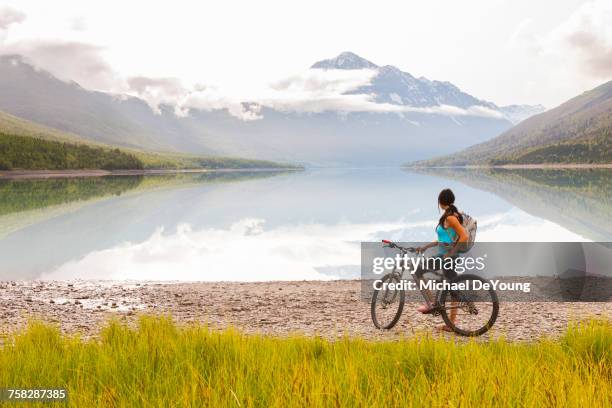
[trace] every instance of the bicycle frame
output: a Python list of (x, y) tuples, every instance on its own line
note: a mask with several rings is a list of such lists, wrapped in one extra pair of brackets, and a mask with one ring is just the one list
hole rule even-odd
[[(440, 298), (443, 291), (439, 289), (436, 290), (433, 298), (432, 311), (432, 315), (438, 315), (441, 309), (447, 310), (458, 309), (464, 307), (458, 304), (454, 306), (446, 307), (441, 304)], [(406, 248), (389, 241), (386, 246), (392, 248), (399, 249), (403, 255), (416, 252), (414, 248)], [(444, 278), (444, 273), (440, 270), (428, 270), (423, 274), (432, 274), (436, 276), (433, 280), (440, 278)], [(399, 280), (402, 280), (404, 272), (408, 269), (402, 265), (401, 271), (394, 269), (392, 273), (397, 273)], [(430, 301), (423, 291), (427, 289), (421, 289), (419, 285), (419, 291), (424, 299), (428, 304)], [(419, 279), (416, 278), (412, 272), (410, 274), (415, 282), (419, 284)], [(424, 257), (424, 253), (420, 253), (419, 256)], [(454, 294), (454, 291), (450, 292)]]
[[(439, 313), (438, 310), (442, 307), (439, 302), (442, 291), (437, 289), (434, 296), (434, 313)], [(413, 248), (405, 248), (393, 243), (394, 244), (386, 245), (391, 248), (396, 248), (401, 251), (402, 255), (406, 255), (409, 253), (414, 253)], [(396, 267), (392, 273), (398, 274), (398, 278), (402, 280), (404, 272), (408, 269), (402, 265), (400, 272)], [(442, 272), (438, 270), (429, 270), (424, 273), (434, 275), (438, 278), (443, 278), (444, 276)], [(423, 291), (424, 290), (419, 288), (420, 292), (426, 302), (429, 302), (429, 300)], [(412, 278), (418, 285), (419, 281), (414, 275), (411, 271), (409, 271)], [(424, 256), (423, 252), (417, 256), (425, 257)]]
[[(425, 313), (431, 314), (435, 316), (441, 315), (446, 325), (458, 334), (466, 336), (474, 336), (481, 335), (490, 329), (494, 324), (499, 312), (499, 302), (495, 291), (491, 289), (486, 290), (486, 297), (483, 301), (491, 304), (490, 313), (488, 307), (483, 315), (487, 320), (478, 329), (467, 329), (464, 325), (458, 326), (455, 321), (457, 308), (463, 310), (465, 315), (470, 315), (474, 316), (480, 313), (475, 303), (481, 301), (474, 298), (467, 292), (460, 288), (455, 288), (451, 285), (439, 285), (424, 287), (421, 282), (444, 279), (446, 275), (443, 269), (429, 269), (430, 263), (418, 261), (420, 262), (405, 262), (398, 265), (382, 279), (386, 281), (397, 282), (405, 281), (404, 272), (408, 271), (412, 276), (417, 271), (424, 271), (411, 279), (417, 283), (419, 291), (427, 303), (431, 305)], [(390, 287), (377, 289), (373, 295), (371, 303), (371, 312), (374, 323), (378, 329), (390, 329), (398, 322), (405, 304), (405, 287), (397, 288)], [(393, 319), (383, 325), (379, 320), (377, 305), (382, 304), (382, 308), (386, 309), (388, 305), (394, 304), (399, 293), (399, 298)], [(409, 252), (425, 256), (421, 251), (417, 252), (416, 248), (402, 247), (388, 240), (382, 240), (386, 247), (399, 250), (403, 259)], [(486, 281), (482, 278), (474, 274), (458, 275), (451, 283), (468, 282), (472, 280)], [(435, 296), (431, 296), (435, 290)], [(392, 299), (387, 298), (391, 295)]]

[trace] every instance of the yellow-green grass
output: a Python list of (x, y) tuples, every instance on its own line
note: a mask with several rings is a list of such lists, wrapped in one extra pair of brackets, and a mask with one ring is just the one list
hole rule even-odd
[(76, 407), (112, 406), (255, 406), (270, 407), (307, 406), (371, 407), (414, 406), (438, 407), (511, 406), (608, 407), (612, 405), (612, 322), (594, 321), (571, 326), (560, 339), (518, 344), (499, 340), (488, 342), (457, 342), (426, 337), (384, 342), (345, 338), (334, 341), (300, 336), (281, 338), (242, 334), (233, 330), (217, 332), (202, 326), (176, 327), (170, 319), (144, 317), (135, 329), (115, 322), (103, 329), (99, 339), (87, 341), (61, 335), (57, 328), (38, 323), (31, 324), (27, 330), (9, 339), (0, 350), (0, 387), (66, 387), (69, 395), (68, 405)]

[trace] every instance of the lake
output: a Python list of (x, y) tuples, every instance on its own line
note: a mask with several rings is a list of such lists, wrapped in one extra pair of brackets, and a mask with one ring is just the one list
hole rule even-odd
[(359, 277), (360, 241), (377, 241), (383, 238), (401, 241), (430, 241), (435, 238), (434, 227), (440, 215), (436, 203), (438, 191), (449, 186), (457, 195), (457, 206), (478, 219), (478, 241), (612, 241), (612, 171), (603, 169), (585, 170), (479, 170), (433, 169), (415, 171), (391, 168), (386, 169), (311, 169), (300, 172), (268, 173), (213, 173), (152, 176), (128, 176), (35, 180), (0, 180), (0, 278), (5, 279), (69, 279), (231, 281), (334, 279)]

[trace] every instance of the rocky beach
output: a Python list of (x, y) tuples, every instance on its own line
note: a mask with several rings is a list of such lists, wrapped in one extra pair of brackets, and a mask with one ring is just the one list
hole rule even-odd
[[(370, 303), (361, 299), (360, 281), (306, 281), (284, 282), (195, 282), (191, 283), (83, 281), (4, 281), (0, 285), (1, 340), (5, 340), (10, 333), (22, 328), (31, 320), (40, 320), (57, 324), (64, 333), (77, 334), (87, 338), (96, 336), (106, 321), (115, 318), (135, 325), (140, 314), (170, 315), (180, 324), (199, 323), (206, 324), (212, 329), (236, 328), (244, 332), (283, 336), (299, 333), (307, 335), (333, 338), (344, 335), (357, 336), (375, 340), (389, 340), (426, 333), (438, 336), (457, 337), (453, 334), (442, 333), (435, 329), (442, 323), (442, 318), (422, 315), (416, 311), (417, 303), (408, 303), (398, 325), (390, 331), (375, 330), (370, 317)], [(612, 319), (612, 309), (609, 302), (502, 302), (498, 319), (493, 329), (478, 340), (487, 340), (502, 336), (512, 341), (531, 341), (547, 336), (554, 337), (562, 333), (570, 322), (588, 318)]]

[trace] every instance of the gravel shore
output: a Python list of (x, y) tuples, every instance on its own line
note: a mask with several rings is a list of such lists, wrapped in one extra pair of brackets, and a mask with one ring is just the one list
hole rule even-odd
[[(315, 281), (236, 283), (204, 282), (184, 283), (78, 281), (71, 282), (37, 281), (0, 282), (0, 315), (2, 319), (0, 339), (5, 339), (7, 334), (24, 327), (28, 320), (37, 319), (58, 324), (64, 333), (79, 333), (84, 337), (95, 337), (104, 322), (113, 317), (135, 324), (140, 314), (171, 314), (178, 323), (202, 322), (215, 329), (234, 327), (248, 333), (262, 333), (282, 336), (297, 333), (332, 338), (344, 334), (374, 339), (395, 339), (424, 332), (452, 338), (456, 335), (438, 332), (435, 328), (442, 323), (442, 318), (422, 315), (415, 311), (416, 303), (407, 304), (400, 322), (391, 331), (377, 331), (371, 322), (369, 303), (360, 300), (360, 281)], [(521, 303), (501, 303), (499, 317), (492, 331), (479, 338), (484, 340), (503, 336), (512, 341), (530, 341), (546, 336), (558, 336), (570, 322), (591, 317), (612, 319), (611, 303), (563, 303), (559, 302)]]

